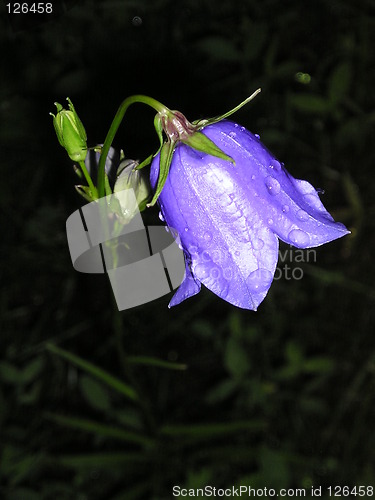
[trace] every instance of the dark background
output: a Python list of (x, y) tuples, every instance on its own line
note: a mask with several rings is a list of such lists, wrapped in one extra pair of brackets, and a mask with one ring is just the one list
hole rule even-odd
[[(304, 1), (256, 0), (229, 1), (211, 0), (96, 1), (59, 2), (52, 18), (9, 18), (3, 1), (0, 36), (1, 247), (0, 346), (0, 497), (6, 499), (169, 499), (174, 485), (188, 487), (247, 485), (256, 488), (301, 488), (322, 487), (322, 498), (329, 498), (326, 486), (375, 486), (375, 445), (374, 238), (375, 10), (373, 1), (329, 0)], [(79, 274), (71, 266), (64, 221), (85, 202), (74, 192), (75, 177), (70, 160), (57, 142), (49, 112), (55, 110), (53, 103), (70, 96), (87, 130), (89, 146), (102, 142), (120, 102), (128, 95), (143, 92), (186, 114), (191, 120), (218, 115), (236, 105), (260, 86), (263, 92), (233, 118), (257, 134), (296, 178), (306, 179), (326, 192), (321, 197), (328, 210), (351, 230), (351, 235), (317, 249), (316, 262), (290, 263), (303, 269), (303, 280), (277, 279), (257, 313), (236, 309), (206, 290), (170, 311), (167, 307), (170, 296), (119, 314), (114, 305), (110, 286), (104, 276)], [(115, 141), (130, 157), (143, 159), (158, 148), (151, 110), (138, 104), (130, 109)], [(145, 216), (150, 221), (157, 220), (157, 208)], [(113, 375), (123, 386), (104, 376), (102, 370)]]

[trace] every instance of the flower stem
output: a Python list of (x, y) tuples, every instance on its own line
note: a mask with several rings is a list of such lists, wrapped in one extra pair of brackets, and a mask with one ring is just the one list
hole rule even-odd
[(79, 164), (86, 180), (92, 193), (92, 195), (96, 200), (98, 197), (98, 193), (96, 187), (95, 187), (91, 178), (88, 172), (85, 164), (84, 161), (79, 161)]
[(98, 177), (97, 181), (98, 193), (99, 198), (104, 196), (105, 188), (104, 173), (105, 175), (105, 161), (115, 136), (125, 114), (129, 106), (134, 103), (142, 103), (151, 107), (159, 113), (165, 113), (169, 111), (169, 109), (158, 101), (150, 97), (142, 95), (134, 95), (125, 99), (121, 104), (113, 120), (103, 145), (101, 152), (98, 169)]

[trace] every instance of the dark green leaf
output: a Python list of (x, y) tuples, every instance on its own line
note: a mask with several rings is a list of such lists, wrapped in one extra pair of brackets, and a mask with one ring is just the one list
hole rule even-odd
[(95, 377), (116, 391), (124, 395), (131, 400), (137, 400), (138, 396), (133, 388), (104, 370), (81, 358), (52, 344), (47, 344), (46, 348), (50, 351), (56, 354)]
[(321, 97), (316, 95), (310, 94), (292, 94), (290, 98), (291, 105), (296, 109), (302, 112), (313, 114), (324, 114), (328, 112), (330, 108), (330, 102)]
[(101, 436), (123, 441), (131, 442), (139, 444), (143, 446), (150, 446), (154, 443), (151, 439), (134, 432), (115, 427), (112, 425), (107, 425), (97, 422), (91, 420), (74, 417), (68, 417), (47, 412), (46, 417), (51, 420), (60, 425), (78, 430), (80, 430)]
[(93, 408), (98, 410), (107, 411), (109, 410), (111, 406), (110, 399), (108, 393), (102, 385), (96, 381), (91, 377), (84, 375), (80, 378), (80, 385), (82, 393), (89, 404)]
[(330, 76), (328, 90), (328, 96), (330, 100), (334, 103), (341, 101), (348, 93), (350, 88), (352, 76), (352, 69), (350, 63), (341, 63), (335, 67)]

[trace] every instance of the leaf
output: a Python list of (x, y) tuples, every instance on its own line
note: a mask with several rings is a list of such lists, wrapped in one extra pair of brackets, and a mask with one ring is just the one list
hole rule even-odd
[(22, 370), (21, 377), (24, 384), (27, 384), (33, 381), (38, 377), (42, 370), (44, 366), (44, 360), (43, 358), (39, 356), (33, 360), (27, 365)]
[(269, 448), (266, 446), (261, 448), (260, 455), (260, 461), (261, 461), (263, 477), (267, 477), (271, 484), (276, 485), (277, 488), (283, 488), (287, 487), (290, 482), (290, 470), (287, 461), (287, 457), (284, 451), (276, 451)]
[(35, 491), (28, 488), (15, 488), (17, 489), (12, 488), (12, 492), (7, 496), (7, 500), (40, 500), (40, 493), (35, 492)]
[(328, 90), (328, 96), (331, 102), (336, 103), (342, 100), (348, 93), (350, 88), (352, 76), (352, 72), (351, 65), (345, 62), (340, 64), (335, 67), (331, 74), (329, 79)]
[(240, 378), (248, 372), (250, 368), (250, 362), (248, 358), (247, 354), (243, 347), (235, 338), (231, 337), (228, 341), (226, 347), (224, 361), (225, 366), (232, 376)]
[(291, 105), (296, 109), (303, 112), (307, 113), (316, 114), (324, 114), (328, 112), (330, 108), (330, 103), (325, 99), (319, 96), (310, 94), (291, 94), (290, 99)]
[(42, 382), (40, 381), (35, 381), (27, 391), (22, 391), (22, 393), (18, 395), (18, 399), (19, 403), (27, 405), (34, 404), (38, 399), (41, 393), (42, 387)]
[(264, 23), (248, 23), (247, 29), (249, 36), (245, 37), (244, 50), (244, 59), (247, 61), (251, 61), (255, 60), (267, 40), (267, 25)]
[(335, 364), (333, 359), (326, 357), (315, 357), (305, 361), (304, 366), (304, 371), (310, 373), (328, 373), (332, 372), (335, 367)]
[(0, 361), (0, 377), (4, 382), (14, 384), (28, 384), (35, 380), (39, 375), (43, 368), (44, 362), (42, 357), (38, 357), (34, 359), (22, 369), (19, 368), (12, 364), (7, 361)]
[(21, 383), (22, 381), (22, 375), (20, 370), (15, 366), (7, 361), (1, 361), (0, 364), (0, 378), (6, 383), (8, 383), (16, 385)]
[(290, 364), (299, 366), (302, 364), (303, 360), (303, 354), (301, 350), (297, 344), (291, 341), (287, 343), (285, 350), (285, 354), (287, 359)]
[(230, 423), (213, 423), (197, 425), (167, 425), (161, 428), (161, 434), (172, 437), (184, 437), (201, 439), (199, 438), (208, 438), (210, 439), (218, 437), (226, 436), (247, 431), (256, 431), (263, 430), (266, 426), (265, 422), (261, 420), (251, 420), (247, 421), (242, 421)]
[(86, 375), (83, 375), (80, 379), (80, 385), (82, 393), (86, 400), (90, 405), (93, 408), (98, 410), (107, 411), (110, 409), (111, 405), (109, 396), (107, 392), (100, 383), (96, 382), (93, 378)]
[(93, 364), (67, 351), (60, 348), (53, 344), (47, 344), (46, 347), (49, 351), (59, 356), (97, 378), (114, 390), (134, 401), (138, 400), (138, 396), (136, 392), (132, 387)]
[(229, 378), (220, 383), (211, 390), (207, 395), (206, 400), (208, 404), (216, 404), (221, 402), (233, 395), (233, 393), (238, 389), (238, 384), (236, 380)]
[(219, 36), (210, 36), (212, 37), (207, 37), (199, 41), (196, 45), (197, 48), (204, 53), (213, 60), (229, 62), (233, 62), (240, 61), (242, 56), (240, 52), (232, 41)]
[(78, 455), (68, 455), (57, 457), (56, 461), (62, 465), (77, 468), (90, 468), (94, 467), (103, 468), (108, 468), (117, 467), (122, 464), (133, 464), (143, 462), (145, 462), (145, 458), (143, 453), (135, 452), (124, 453), (118, 452), (120, 453), (100, 453), (94, 454), (94, 453)]
[(128, 363), (131, 364), (137, 365), (137, 364), (141, 365), (152, 366), (173, 370), (187, 370), (187, 365), (185, 364), (177, 363), (161, 360), (157, 358), (145, 356), (133, 356), (127, 358)]
[(107, 425), (87, 419), (83, 419), (75, 417), (69, 417), (51, 413), (46, 413), (45, 417), (58, 424), (66, 427), (91, 433), (101, 436), (112, 438), (118, 440), (136, 443), (145, 446), (149, 446), (153, 445), (153, 440), (134, 432), (115, 427), (112, 425)]

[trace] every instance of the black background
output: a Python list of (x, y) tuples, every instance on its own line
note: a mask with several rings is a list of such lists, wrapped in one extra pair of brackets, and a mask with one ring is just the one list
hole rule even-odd
[[(55, 2), (52, 18), (8, 17), (5, 1), (1, 7), (0, 109), (1, 189), (0, 482), (2, 499), (70, 498), (87, 499), (172, 498), (172, 485), (188, 487), (247, 485), (258, 488), (307, 488), (322, 486), (322, 498), (328, 498), (327, 485), (374, 485), (374, 371), (375, 367), (374, 320), (374, 106), (375, 62), (374, 51), (375, 11), (372, 1), (282, 1), (278, 0), (230, 2), (208, 0), (98, 1)], [(71, 98), (87, 130), (89, 146), (102, 142), (118, 106), (127, 95), (148, 94), (193, 119), (218, 115), (236, 105), (260, 86), (263, 92), (233, 118), (260, 137), (294, 176), (325, 190), (322, 201), (335, 218), (348, 226), (352, 235), (317, 249), (316, 262), (289, 263), (303, 269), (303, 280), (276, 280), (258, 312), (241, 311), (206, 291), (168, 311), (169, 296), (120, 314), (114, 306), (110, 286), (104, 276), (79, 274), (72, 269), (65, 234), (65, 220), (84, 203), (73, 190), (76, 179), (68, 157), (57, 141), (49, 112), (55, 112), (53, 102)], [(137, 104), (129, 110), (115, 142), (129, 157), (142, 159), (156, 150), (159, 143), (152, 127), (153, 111)], [(48, 349), (49, 342), (113, 374), (138, 392), (137, 403), (64, 356)], [(158, 220), (156, 208), (144, 216), (150, 224)], [(182, 364), (156, 367), (156, 360)]]

